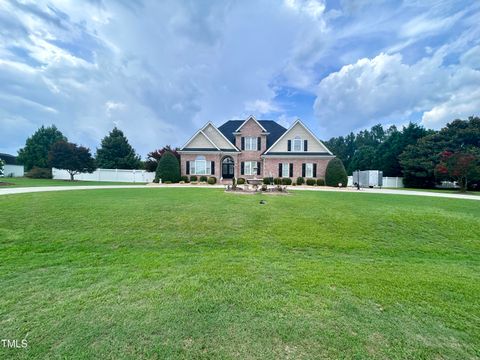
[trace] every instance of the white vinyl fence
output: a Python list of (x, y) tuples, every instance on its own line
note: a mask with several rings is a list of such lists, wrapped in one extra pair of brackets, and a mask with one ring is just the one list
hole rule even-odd
[[(402, 188), (404, 187), (403, 182), (403, 178), (401, 177), (383, 177), (383, 187), (394, 188)], [(348, 186), (353, 186), (353, 178), (352, 176), (348, 176)]]
[(24, 175), (24, 166), (22, 165), (15, 165), (5, 164), (4, 167), (4, 172), (3, 170), (4, 177), (23, 177)]
[[(100, 181), (123, 182), (152, 182), (155, 177), (155, 172), (148, 172), (144, 170), (135, 170), (113, 169), (98, 169), (91, 173), (83, 173), (75, 175), (75, 180), (90, 181)], [(70, 174), (66, 170), (62, 170), (54, 168), (52, 170), (53, 179), (70, 180)]]

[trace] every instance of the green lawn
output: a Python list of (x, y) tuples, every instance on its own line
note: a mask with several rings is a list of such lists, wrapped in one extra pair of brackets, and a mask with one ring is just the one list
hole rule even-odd
[(437, 193), (455, 194), (464, 195), (475, 195), (480, 196), (480, 192), (478, 191), (471, 191), (461, 192), (457, 189), (430, 189), (410, 188), (390, 188), (386, 187), (385, 189), (405, 190), (410, 191), (434, 192)]
[(298, 191), (288, 196), (246, 195), (225, 194), (221, 189), (155, 188), (77, 191), (0, 196), (0, 339), (28, 339), (27, 349), (0, 349), (0, 358), (133, 359), (179, 358), (202, 359), (296, 359), (300, 358), (361, 359), (470, 359), (480, 358), (480, 207), (477, 201), (389, 195)]
[[(17, 178), (0, 178), (0, 188), (17, 187), (28, 187), (51, 186), (74, 186), (97, 185), (145, 185), (146, 183), (139, 182), (135, 183), (127, 182), (117, 182), (95, 181), (71, 181), (65, 180), (43, 179), (35, 179), (24, 177)], [(8, 185), (2, 185), (1, 182), (8, 183)]]

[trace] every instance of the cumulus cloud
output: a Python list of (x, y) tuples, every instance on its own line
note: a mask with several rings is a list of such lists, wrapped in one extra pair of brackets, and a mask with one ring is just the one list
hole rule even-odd
[(442, 48), (431, 57), (425, 58), (413, 64), (405, 64), (400, 54), (381, 54), (371, 59), (366, 58), (358, 60), (355, 64), (345, 65), (337, 72), (330, 74), (319, 83), (317, 91), (317, 98), (314, 105), (315, 112), (322, 126), (327, 129), (332, 122), (337, 125), (336, 133), (340, 134), (376, 123), (389, 121), (393, 118), (407, 118), (413, 113), (423, 113), (422, 122), (427, 127), (438, 128), (456, 117), (466, 117), (480, 110), (480, 99), (478, 89), (480, 85), (480, 71), (460, 64), (444, 65), (444, 52)]
[[(478, 84), (480, 27), (477, 21), (480, 5), (461, 6), (450, 0), (437, 5), (426, 2), (379, 2), (373, 5), (363, 1), (326, 2), (322, 0), (297, 0), (250, 2), (224, 1), (219, 2), (134, 0), (128, 1), (92, 1), (58, 0), (26, 1), (9, 0), (0, 2), (0, 133), (9, 135), (8, 142), (0, 142), (0, 151), (15, 152), (37, 126), (55, 124), (72, 140), (95, 149), (103, 136), (117, 124), (124, 132), (141, 155), (166, 144), (180, 145), (200, 126), (209, 120), (219, 124), (230, 118), (246, 117), (250, 114), (278, 119), (287, 126), (298, 114), (314, 129), (318, 120), (324, 129), (323, 138), (328, 134), (340, 134), (385, 119), (392, 123), (406, 121), (404, 116), (416, 112), (423, 113), (423, 123), (438, 126), (450, 116), (474, 110), (477, 102), (474, 89)], [(288, 96), (290, 90), (308, 95), (294, 98)], [(456, 44), (444, 48), (443, 43)]]

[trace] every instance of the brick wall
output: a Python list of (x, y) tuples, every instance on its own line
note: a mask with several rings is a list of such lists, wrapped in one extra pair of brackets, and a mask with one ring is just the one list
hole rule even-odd
[(325, 178), (325, 171), (328, 163), (331, 159), (317, 159), (305, 157), (306, 158), (266, 158), (264, 168), (265, 177), (273, 176), (274, 178), (278, 176), (279, 163), (293, 163), (293, 174), (292, 178), (295, 179), (302, 176), (302, 163), (317, 163), (317, 171), (316, 178)]
[[(261, 154), (266, 150), (266, 135), (262, 134), (262, 130), (254, 120), (249, 120), (240, 130), (240, 134), (236, 135), (235, 140), (235, 145), (241, 150), (241, 137), (261, 137), (261, 146), (260, 150), (255, 151), (251, 151), (243, 150), (238, 156), (238, 160), (236, 161), (235, 174), (236, 177), (251, 178), (257, 177), (258, 178), (264, 178), (263, 163), (261, 158)], [(253, 161), (260, 162), (261, 166), (260, 170), (260, 175), (241, 175), (241, 163), (246, 161)]]
[[(198, 155), (205, 156), (206, 161), (215, 161), (215, 174), (205, 176), (213, 176), (217, 178), (217, 180), (220, 179), (222, 169), (221, 164), (221, 160), (228, 155), (218, 153), (208, 154), (185, 154), (181, 153), (181, 175), (191, 176), (192, 174), (186, 175), (186, 161), (194, 161)], [(235, 164), (235, 168), (237, 168), (237, 154), (230, 155), (234, 160)], [(200, 174), (196, 176), (201, 176)]]

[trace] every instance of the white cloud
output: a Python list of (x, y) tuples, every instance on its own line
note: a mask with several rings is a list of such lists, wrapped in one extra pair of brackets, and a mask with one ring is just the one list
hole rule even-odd
[(275, 112), (280, 112), (281, 108), (270, 101), (262, 100), (256, 99), (258, 100), (253, 101), (249, 101), (245, 103), (245, 110), (252, 113), (261, 115), (270, 113)]
[(412, 65), (405, 64), (400, 54), (381, 54), (371, 59), (366, 58), (358, 60), (355, 64), (345, 65), (337, 72), (330, 74), (319, 83), (314, 107), (321, 126), (328, 128), (332, 123), (336, 124), (335, 134), (343, 134), (350, 130), (364, 127), (380, 121), (389, 121), (394, 117), (402, 119), (415, 112), (425, 113), (423, 120), (424, 125), (437, 128), (453, 118), (448, 116), (471, 115), (470, 111), (480, 111), (480, 98), (476, 90), (480, 85), (480, 71), (458, 65), (443, 66), (443, 52), (439, 51), (430, 58), (425, 58)]

